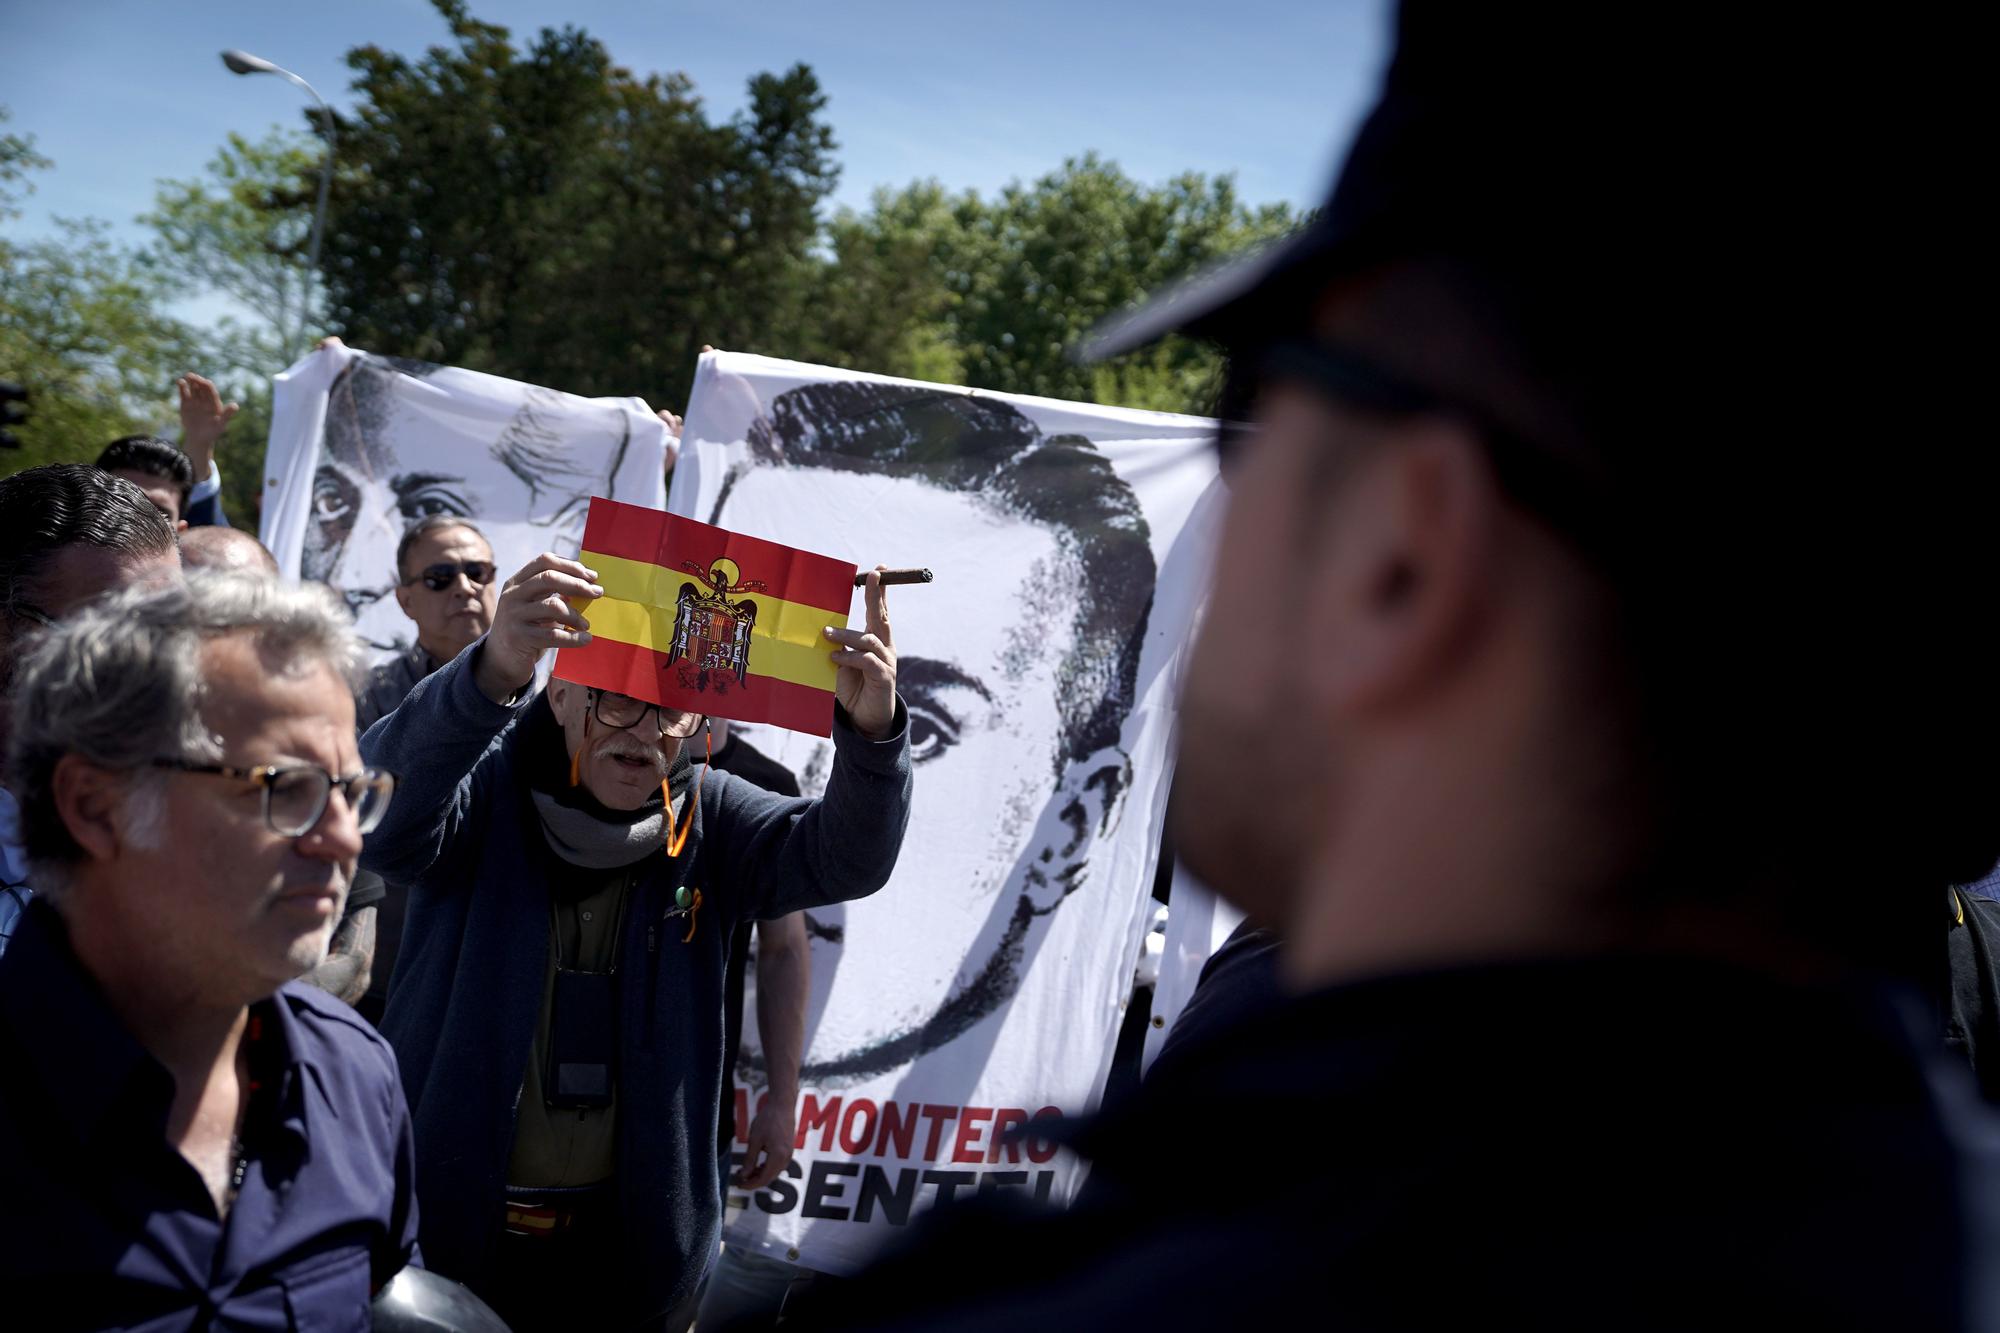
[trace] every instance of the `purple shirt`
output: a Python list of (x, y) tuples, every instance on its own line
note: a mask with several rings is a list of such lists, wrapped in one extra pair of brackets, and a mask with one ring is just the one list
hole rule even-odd
[(367, 1329), (371, 1295), (416, 1255), (413, 1137), (393, 1057), (385, 1042), (344, 1004), (295, 982), (252, 1006), (251, 1097), (242, 1126), (242, 1183), (226, 1220), (219, 1219), (204, 1181), (164, 1136), (174, 1088), (171, 1076), (124, 1028), (74, 954), (61, 916), (39, 899), (24, 914), (0, 970), (0, 1207), (6, 1208), (8, 1241), (0, 1249), (0, 1291), (39, 1328)]

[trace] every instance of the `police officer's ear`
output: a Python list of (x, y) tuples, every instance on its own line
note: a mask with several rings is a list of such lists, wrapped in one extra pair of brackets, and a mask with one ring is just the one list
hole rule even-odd
[[(1385, 438), (1357, 441), (1356, 458), (1324, 491), (1321, 523), (1306, 553), (1300, 616), (1302, 659), (1319, 664), (1312, 674), (1315, 711), (1342, 714), (1400, 707), (1421, 693), (1442, 686), (1464, 662), (1486, 600), (1482, 590), (1504, 564), (1501, 531), (1505, 498), (1476, 433), (1446, 417), (1418, 416), (1362, 430)], [(1323, 448), (1342, 449), (1353, 423), (1330, 425)]]

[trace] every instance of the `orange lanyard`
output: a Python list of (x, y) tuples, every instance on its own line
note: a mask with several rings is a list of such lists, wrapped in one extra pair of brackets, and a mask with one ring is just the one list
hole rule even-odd
[(705, 747), (705, 759), (703, 767), (690, 794), (685, 817), (677, 830), (672, 829), (670, 779), (662, 779), (662, 796), (669, 814), (670, 836), (665, 848), (670, 859), (676, 859), (681, 855), (691, 830), (702, 780), (713, 755), (712, 734), (704, 725)]

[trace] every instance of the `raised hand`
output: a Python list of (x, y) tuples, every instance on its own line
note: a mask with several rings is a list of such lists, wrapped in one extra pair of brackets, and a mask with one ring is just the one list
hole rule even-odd
[(212, 465), (215, 446), (240, 408), (238, 402), (224, 404), (214, 382), (198, 374), (188, 373), (176, 380), (182, 436), (181, 447), (193, 465), (197, 483), (207, 477)]
[(865, 575), (866, 630), (825, 628), (825, 638), (840, 646), (829, 655), (839, 669), (836, 682), (836, 697), (849, 715), (857, 732), (869, 740), (887, 740), (894, 724), (896, 697), (896, 656), (886, 606), (886, 595), (878, 572), (884, 565)]
[(533, 680), (538, 660), (547, 649), (588, 644), (592, 638), (586, 618), (570, 604), (573, 600), (587, 604), (604, 595), (594, 572), (579, 562), (543, 552), (508, 580), (500, 592), (493, 624), (480, 649), (474, 679), (483, 693), (496, 703), (508, 703)]

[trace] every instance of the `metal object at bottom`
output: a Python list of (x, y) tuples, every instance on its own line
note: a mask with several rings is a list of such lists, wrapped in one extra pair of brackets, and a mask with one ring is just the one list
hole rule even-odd
[(372, 1303), (371, 1312), (375, 1333), (509, 1333), (508, 1326), (485, 1302), (467, 1288), (444, 1277), (413, 1267), (406, 1267), (385, 1286)]

